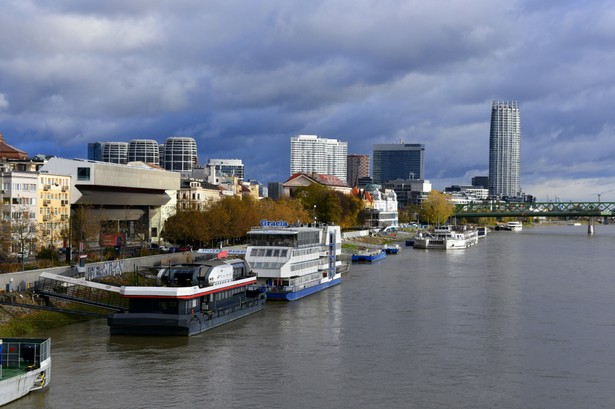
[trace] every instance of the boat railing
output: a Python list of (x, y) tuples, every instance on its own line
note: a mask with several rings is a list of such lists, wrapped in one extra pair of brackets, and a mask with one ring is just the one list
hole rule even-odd
[(1, 358), (2, 368), (22, 368), (37, 367), (50, 356), (50, 339), (26, 338), (15, 339), (11, 338), (3, 338), (2, 348), (1, 349), (2, 353)]

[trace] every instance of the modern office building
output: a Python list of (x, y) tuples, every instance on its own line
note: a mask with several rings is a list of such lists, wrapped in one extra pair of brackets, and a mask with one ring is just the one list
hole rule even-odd
[(475, 187), (481, 187), (487, 189), (488, 189), (489, 185), (489, 177), (487, 176), (476, 176), (471, 178), (471, 185)]
[(96, 142), (92, 143), (88, 143), (87, 158), (88, 160), (101, 161), (102, 161), (102, 146), (105, 142)]
[(209, 159), (207, 163), (207, 168), (211, 170), (212, 168), (216, 173), (216, 174), (220, 173), (232, 177), (236, 177), (243, 182), (244, 178), (244, 166), (242, 160), (238, 159)]
[(358, 186), (358, 182), (359, 178), (365, 177), (369, 177), (369, 155), (351, 154), (347, 156), (347, 182), (349, 186)]
[(179, 172), (189, 177), (193, 168), (197, 163), (197, 149), (195, 139), (190, 137), (170, 137), (166, 139), (163, 150), (163, 159), (162, 161), (165, 169), (170, 171)]
[(412, 144), (400, 143), (398, 144), (375, 144), (373, 147), (373, 182), (381, 184), (394, 179), (424, 179), (424, 144)]
[(160, 151), (158, 142), (150, 139), (132, 139), (128, 145), (128, 162), (142, 162), (156, 165), (160, 165)]
[(339, 141), (335, 139), (321, 138), (315, 135), (298, 135), (291, 138), (290, 176), (299, 173), (312, 174), (310, 173), (330, 175), (335, 176), (343, 181), (347, 181), (347, 142)]
[(489, 147), (489, 193), (492, 198), (515, 198), (521, 196), (520, 173), (520, 152), (521, 132), (519, 108), (516, 101), (504, 102), (494, 101), (492, 105)]

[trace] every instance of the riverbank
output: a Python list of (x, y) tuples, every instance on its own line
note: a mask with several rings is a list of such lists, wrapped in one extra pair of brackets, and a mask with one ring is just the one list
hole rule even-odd
[[(10, 305), (0, 304), (0, 335), (3, 337), (22, 337), (30, 335), (43, 333), (47, 330), (60, 327), (87, 320), (93, 317), (49, 311), (34, 310), (30, 308)], [(0, 294), (0, 301), (11, 302), (22, 304), (37, 305), (35, 301), (30, 298), (31, 294), (14, 292), (8, 293)], [(88, 306), (77, 304), (70, 304), (64, 302), (60, 303), (56, 303), (55, 306), (64, 306), (74, 310), (91, 312), (96, 309)]]

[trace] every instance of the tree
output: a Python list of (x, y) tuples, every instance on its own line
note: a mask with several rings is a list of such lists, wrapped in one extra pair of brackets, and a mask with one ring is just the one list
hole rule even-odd
[(101, 231), (101, 218), (98, 212), (95, 212), (92, 205), (86, 204), (75, 205), (71, 212), (70, 229), (70, 234), (65, 237), (70, 238), (68, 245), (77, 246), (82, 242), (86, 249), (88, 246), (87, 242), (94, 242), (98, 243)]
[(32, 241), (35, 239), (37, 226), (27, 206), (23, 205), (13, 213), (10, 228), (12, 241), (17, 243), (16, 249), (21, 256), (22, 271), (25, 269), (25, 262), (26, 256), (32, 249)]
[(432, 190), (427, 199), (421, 204), (420, 213), (421, 219), (426, 221), (430, 224), (434, 224), (438, 225), (444, 223), (454, 214), (455, 208), (451, 201), (441, 192)]
[(335, 192), (339, 201), (341, 210), (341, 219), (339, 224), (341, 228), (345, 228), (354, 227), (359, 225), (359, 215), (363, 208), (363, 203), (358, 197), (341, 193), (342, 192)]
[(339, 198), (333, 190), (319, 184), (315, 183), (298, 189), (296, 196), (301, 202), (306, 210), (312, 214), (312, 218), (316, 221), (331, 224), (340, 224), (342, 217), (342, 209)]

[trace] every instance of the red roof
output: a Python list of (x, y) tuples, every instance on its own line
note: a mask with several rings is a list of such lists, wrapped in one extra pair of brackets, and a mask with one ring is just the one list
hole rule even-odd
[(4, 138), (0, 132), (0, 158), (11, 159), (28, 159), (28, 154), (25, 152), (11, 146), (5, 143)]
[(304, 173), (300, 172), (292, 175), (290, 177), (285, 183), (287, 183), (290, 181), (302, 176), (307, 178), (313, 181), (321, 184), (326, 186), (349, 187), (346, 182), (337, 177), (333, 175), (313, 173)]

